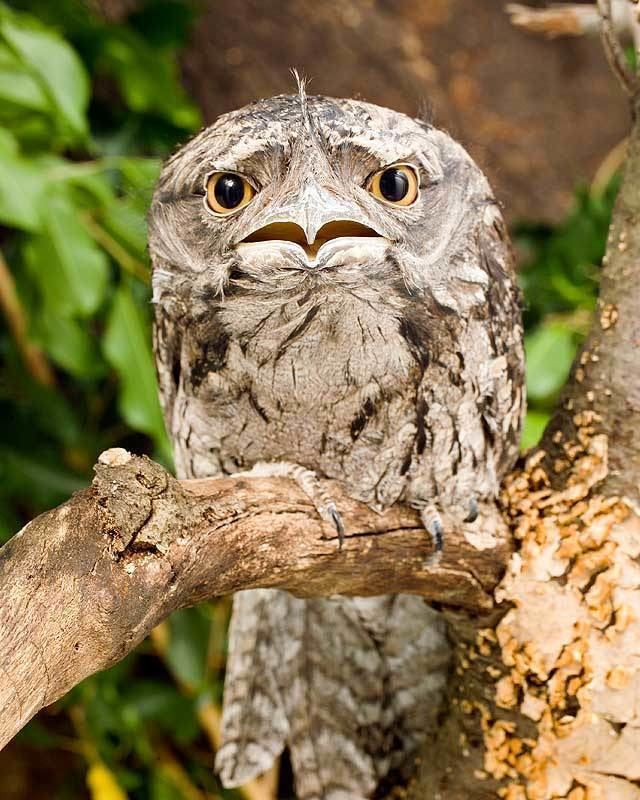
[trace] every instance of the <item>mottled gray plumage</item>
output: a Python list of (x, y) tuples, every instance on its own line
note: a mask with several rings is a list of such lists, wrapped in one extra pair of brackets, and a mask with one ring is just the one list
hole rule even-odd
[[(362, 102), (315, 97), (279, 96), (223, 116), (170, 159), (159, 182), (150, 217), (150, 249), (154, 267), (155, 343), (163, 405), (180, 477), (201, 477), (245, 471), (258, 462), (290, 462), (342, 482), (352, 496), (380, 509), (400, 501), (466, 516), (471, 500), (495, 497), (500, 479), (516, 457), (523, 404), (522, 335), (511, 253), (501, 216), (485, 177), (460, 145), (439, 129), (401, 114)], [(298, 797), (349, 800), (370, 796), (390, 768), (401, 768), (435, 724), (449, 657), (439, 616), (414, 596), (301, 600), (277, 590), (254, 590), (235, 596), (223, 717), (223, 743), (216, 762), (225, 785), (237, 785), (266, 770), (286, 745), (290, 748)], [(233, 171), (249, 177), (257, 191), (251, 204), (226, 218), (213, 216), (203, 202), (205, 179), (214, 171)], [(412, 164), (420, 175), (420, 195), (413, 205), (395, 208), (367, 191), (367, 178), (384, 166), (402, 162)], [(248, 236), (275, 222), (297, 223), (309, 243), (337, 220), (361, 224), (370, 234), (329, 239), (311, 261), (308, 249), (293, 241), (244, 242)]]

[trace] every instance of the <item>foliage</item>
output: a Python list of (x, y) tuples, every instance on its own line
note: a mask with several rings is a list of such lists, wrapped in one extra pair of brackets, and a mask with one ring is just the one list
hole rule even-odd
[[(0, 539), (8, 537), (30, 517), (58, 503), (90, 479), (90, 469), (101, 449), (121, 445), (169, 463), (171, 458), (158, 403), (150, 348), (149, 269), (146, 253), (145, 213), (162, 158), (199, 125), (199, 115), (179, 84), (176, 53), (184, 43), (194, 11), (187, 0), (149, 0), (123, 24), (108, 24), (79, 0), (22, 0), (0, 6), (0, 301), (3, 316), (0, 322)], [(109, 671), (90, 678), (23, 731), (14, 747), (36, 756), (52, 753), (69, 763), (65, 778), (47, 788), (47, 798), (90, 797), (94, 800), (173, 800), (217, 796), (222, 792), (212, 772), (212, 747), (221, 692), (228, 602), (176, 613), (134, 654)], [(598, 274), (614, 192), (613, 186), (601, 197), (580, 190), (573, 213), (557, 228), (522, 222), (513, 232), (524, 266), (521, 274), (526, 301), (529, 412), (525, 443), (535, 443), (564, 381), (594, 305)]]
[[(30, 513), (61, 501), (69, 492), (86, 483), (88, 469), (102, 448), (129, 443), (137, 449), (149, 449), (141, 434), (150, 437), (153, 455), (169, 464), (171, 457), (159, 406), (149, 342), (149, 270), (146, 254), (145, 213), (163, 155), (199, 125), (199, 115), (178, 83), (175, 50), (182, 43), (193, 11), (181, 2), (150, 2), (128, 26), (108, 24), (88, 11), (86, 4), (69, 0), (61, 3), (35, 2), (0, 6), (0, 217), (4, 271), (10, 270), (27, 327), (26, 333), (3, 331), (0, 340), (4, 364), (0, 381), (0, 406), (3, 422), (0, 449), (0, 535), (5, 538), (16, 529), (23, 506)], [(37, 346), (36, 369), (21, 357), (21, 340), (26, 337)], [(37, 16), (14, 10), (19, 5), (29, 6)], [(168, 14), (175, 24), (169, 30), (164, 25)]]
[(562, 387), (565, 383), (578, 348), (586, 333), (596, 300), (600, 263), (604, 254), (607, 233), (618, 182), (614, 179), (602, 195), (582, 188), (577, 192), (574, 209), (563, 223), (556, 227), (524, 223), (515, 226), (514, 240), (521, 253), (520, 278), (525, 300), (524, 316), (526, 340), (528, 414), (522, 443), (525, 448), (532, 446), (539, 440)]

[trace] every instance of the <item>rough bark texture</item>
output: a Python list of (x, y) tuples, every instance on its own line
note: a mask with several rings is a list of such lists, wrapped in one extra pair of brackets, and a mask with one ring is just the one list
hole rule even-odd
[(566, 480), (567, 458), (567, 443), (576, 437), (577, 428), (588, 419), (595, 429), (608, 434), (610, 459), (607, 483), (611, 492), (627, 494), (636, 501), (640, 501), (640, 374), (639, 363), (640, 341), (640, 316), (638, 312), (640, 301), (640, 99), (636, 99), (635, 122), (629, 144), (624, 181), (620, 191), (609, 235), (608, 248), (603, 264), (601, 289), (595, 321), (575, 366), (558, 413), (546, 434), (545, 447), (552, 458), (551, 471), (557, 484)]
[(347, 538), (341, 551), (333, 530), (320, 521), (312, 506), (296, 485), (285, 480), (236, 478), (178, 482), (156, 464), (118, 450), (103, 454), (92, 487), (74, 496), (69, 502), (35, 519), (0, 550), (0, 583), (4, 595), (0, 613), (0, 746), (6, 743), (40, 708), (53, 702), (83, 678), (120, 660), (173, 610), (240, 589), (275, 586), (306, 597), (334, 594), (370, 595), (388, 592), (412, 592), (431, 600), (472, 609), (490, 609), (493, 604), (492, 594), (509, 553), (506, 527), (491, 508), (484, 508), (478, 521), (450, 534), (446, 556), (429, 564), (430, 542), (415, 512), (399, 506), (380, 516), (343, 495), (337, 486), (331, 487), (343, 513)]

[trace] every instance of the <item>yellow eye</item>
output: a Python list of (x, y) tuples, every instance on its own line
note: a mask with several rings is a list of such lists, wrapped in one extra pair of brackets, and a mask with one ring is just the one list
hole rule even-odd
[(368, 186), (369, 191), (378, 199), (397, 206), (409, 206), (417, 200), (419, 189), (419, 180), (415, 168), (402, 164), (387, 167), (374, 175), (371, 179)]
[(230, 172), (215, 172), (208, 177), (206, 187), (207, 206), (215, 213), (221, 215), (228, 215), (244, 207), (251, 201), (255, 194), (255, 190), (243, 176)]

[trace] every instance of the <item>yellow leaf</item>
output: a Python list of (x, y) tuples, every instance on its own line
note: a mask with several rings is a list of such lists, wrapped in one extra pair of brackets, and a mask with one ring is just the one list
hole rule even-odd
[(104, 763), (97, 761), (88, 770), (86, 779), (92, 800), (127, 800), (127, 795), (121, 788), (112, 772), (108, 769)]

